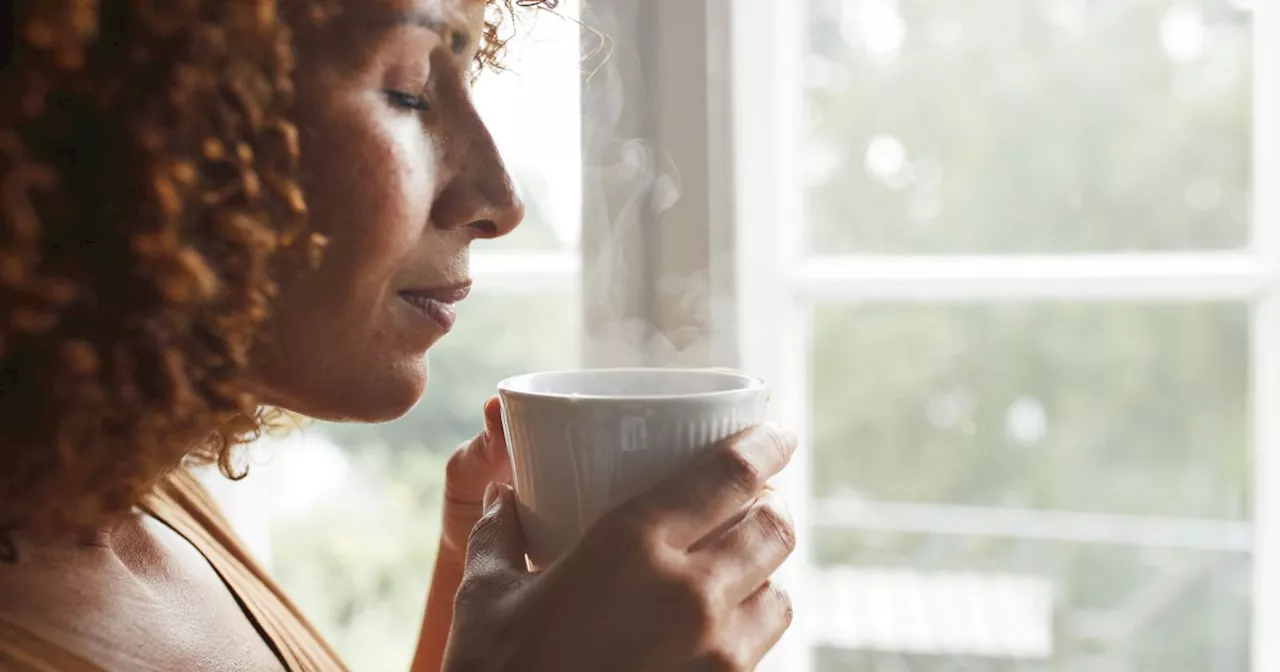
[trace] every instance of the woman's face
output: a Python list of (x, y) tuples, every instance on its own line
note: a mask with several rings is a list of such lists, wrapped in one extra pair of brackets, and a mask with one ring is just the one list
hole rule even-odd
[(349, 0), (339, 18), (299, 32), (296, 120), (301, 134), (304, 178), (313, 229), (330, 240), (318, 270), (284, 280), (255, 362), (265, 402), (320, 419), (374, 421), (393, 419), (408, 411), (426, 390), (428, 348), (450, 330), (454, 306), (469, 290), (468, 257), (472, 241), (506, 235), (520, 223), (524, 211), (492, 140), (469, 99), (469, 68), (482, 37), (484, 0)]

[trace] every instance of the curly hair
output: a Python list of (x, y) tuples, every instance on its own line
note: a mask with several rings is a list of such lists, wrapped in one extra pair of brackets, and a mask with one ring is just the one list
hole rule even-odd
[[(248, 382), (250, 354), (283, 273), (304, 272), (318, 261), (325, 241), (307, 230), (307, 203), (299, 179), (299, 134), (290, 119), (294, 52), (290, 16), (324, 22), (335, 5), (317, 0), (13, 0), (0, 10), (10, 28), (0, 36), (0, 308), (0, 528), (19, 526), (35, 535), (68, 533), (107, 522), (128, 509), (166, 473), (188, 459), (217, 464), (229, 478), (243, 476), (234, 448), (259, 436), (273, 416), (261, 406)], [(487, 23), (477, 66), (496, 66), (504, 45), (503, 19), (513, 11), (513, 0), (488, 0)], [(514, 5), (554, 7), (554, 0), (515, 0)]]

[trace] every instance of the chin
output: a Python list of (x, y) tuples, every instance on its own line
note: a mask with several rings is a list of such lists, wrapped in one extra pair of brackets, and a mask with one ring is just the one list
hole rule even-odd
[(406, 382), (393, 388), (379, 390), (377, 396), (371, 396), (347, 407), (344, 412), (332, 418), (319, 418), (336, 422), (361, 423), (385, 423), (400, 419), (414, 409), (426, 391), (426, 380), (418, 384)]
[(354, 423), (383, 423), (397, 420), (412, 411), (427, 390), (428, 368), (424, 357), (420, 362), (394, 367), (380, 375), (370, 375), (367, 370), (347, 376), (336, 376), (318, 380), (310, 376), (292, 385), (272, 387), (272, 392), (264, 396), (268, 404), (320, 421)]

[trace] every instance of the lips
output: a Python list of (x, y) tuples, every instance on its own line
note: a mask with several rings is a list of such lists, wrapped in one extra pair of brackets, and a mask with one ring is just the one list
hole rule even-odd
[(450, 331), (457, 322), (457, 313), (456, 304), (462, 301), (470, 294), (471, 288), (470, 282), (449, 287), (418, 290), (408, 290), (399, 292), (400, 298), (415, 309), (426, 318), (434, 323), (446, 332)]

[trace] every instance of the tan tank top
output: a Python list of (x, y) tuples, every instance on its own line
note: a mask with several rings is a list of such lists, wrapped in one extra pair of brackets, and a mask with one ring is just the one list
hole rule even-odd
[[(169, 526), (190, 543), (205, 557), (238, 601), (247, 615), (290, 672), (347, 672), (338, 656), (251, 554), (233, 531), (212, 498), (193, 475), (183, 468), (164, 480), (139, 506)], [(0, 671), (41, 672), (103, 672), (100, 668), (0, 617)]]

